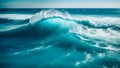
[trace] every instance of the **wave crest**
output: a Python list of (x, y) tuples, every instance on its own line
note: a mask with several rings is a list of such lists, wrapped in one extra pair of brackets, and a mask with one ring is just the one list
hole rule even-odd
[(68, 12), (64, 11), (60, 11), (52, 9), (48, 10), (43, 10), (38, 13), (37, 13), (30, 19), (30, 23), (33, 24), (36, 22), (37, 22), (43, 19), (43, 18), (56, 17), (68, 18), (70, 16)]
[[(74, 21), (79, 24), (82, 24), (89, 27), (89, 26), (92, 27), (102, 28), (115, 27), (113, 26), (118, 27), (120, 27), (119, 20), (120, 22), (120, 18), (116, 17), (109, 17), (103, 16), (105, 17), (101, 16), (98, 16), (100, 17), (96, 16), (82, 15), (70, 15), (67, 11), (63, 11), (52, 9), (48, 9), (50, 10), (43, 10), (38, 13), (37, 13), (32, 17), (31, 17), (29, 21), (32, 25), (43, 19), (50, 18), (54, 17), (53, 18), (57, 17), (65, 19)], [(85, 22), (83, 23), (82, 23), (80, 22)], [(86, 22), (88, 23), (84, 23)]]

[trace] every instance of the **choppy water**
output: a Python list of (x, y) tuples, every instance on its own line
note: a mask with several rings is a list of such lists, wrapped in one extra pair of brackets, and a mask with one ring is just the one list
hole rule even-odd
[[(15, 11), (11, 9), (11, 10), (4, 9), (3, 11), (1, 8), (0, 15), (0, 67), (5, 68), (120, 68), (120, 10), (118, 9), (108, 9), (110, 10), (104, 9), (74, 9), (44, 9), (38, 10), (28, 9), (32, 11), (25, 10), (23, 11), (19, 10), (16, 9)], [(23, 13), (18, 13), (16, 12), (20, 11)]]

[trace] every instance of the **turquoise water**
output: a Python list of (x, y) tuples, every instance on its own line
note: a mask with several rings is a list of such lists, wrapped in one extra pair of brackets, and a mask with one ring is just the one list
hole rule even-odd
[(0, 67), (5, 68), (120, 68), (120, 9), (0, 9), (0, 61)]

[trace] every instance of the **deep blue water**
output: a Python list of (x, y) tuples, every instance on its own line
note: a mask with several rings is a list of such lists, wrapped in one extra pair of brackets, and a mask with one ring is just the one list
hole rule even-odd
[(0, 68), (120, 68), (120, 9), (68, 9), (39, 9), (35, 8), (37, 9), (0, 9)]

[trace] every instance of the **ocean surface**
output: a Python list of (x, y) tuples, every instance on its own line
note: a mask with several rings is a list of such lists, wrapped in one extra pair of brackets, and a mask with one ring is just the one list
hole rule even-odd
[(11, 9), (7, 8), (9, 9), (0, 9), (0, 68), (120, 68), (120, 9), (106, 9), (108, 8), (100, 9), (83, 9), (71, 9), (63, 9), (65, 8), (57, 9), (50, 9), (44, 8), (40, 9), (36, 8), (32, 9), (16, 9), (18, 8)]

